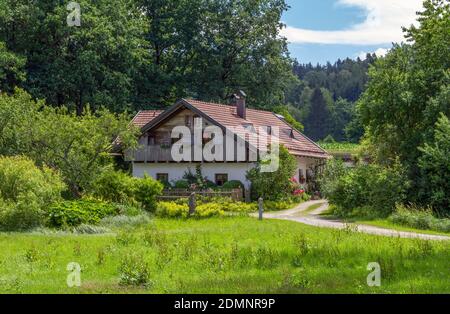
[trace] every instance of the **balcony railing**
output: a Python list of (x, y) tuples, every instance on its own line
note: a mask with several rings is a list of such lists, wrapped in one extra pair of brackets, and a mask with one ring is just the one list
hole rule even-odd
[[(125, 152), (125, 160), (130, 161), (149, 163), (156, 162), (174, 162), (171, 152), (172, 148), (170, 146), (154, 145), (150, 145), (146, 146), (141, 146), (134, 150), (129, 150)], [(197, 161), (194, 147), (191, 147), (191, 157), (189, 160), (193, 160)], [(235, 150), (234, 157), (233, 161), (243, 161), (237, 158), (237, 153)], [(226, 158), (225, 151), (223, 159), (224, 161)], [(246, 159), (248, 160), (248, 150)]]
[(142, 146), (137, 149), (127, 151), (125, 155), (126, 160), (130, 161), (143, 162), (168, 162), (173, 161), (171, 154), (171, 147), (166, 147), (159, 145), (151, 145), (147, 146)]

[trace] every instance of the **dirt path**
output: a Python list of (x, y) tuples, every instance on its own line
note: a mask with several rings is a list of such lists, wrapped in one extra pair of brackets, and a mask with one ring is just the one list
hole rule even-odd
[[(332, 220), (321, 217), (320, 214), (327, 210), (329, 205), (327, 201), (322, 200), (318, 201), (311, 201), (303, 203), (293, 209), (284, 211), (264, 213), (264, 218), (274, 219), (289, 220), (313, 226), (340, 229), (348, 228), (350, 226), (360, 232), (370, 234), (395, 237), (408, 238), (416, 238), (430, 240), (450, 240), (450, 237), (446, 236), (425, 234), (401, 231), (366, 225), (356, 224), (348, 224), (338, 220)], [(305, 212), (310, 206), (316, 204), (321, 205), (320, 207), (310, 212)]]

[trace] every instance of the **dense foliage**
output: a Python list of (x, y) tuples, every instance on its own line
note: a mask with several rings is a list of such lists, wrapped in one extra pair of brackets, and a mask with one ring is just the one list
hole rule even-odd
[(17, 83), (36, 98), (45, 98), (48, 103), (54, 105), (69, 105), (76, 108), (78, 114), (82, 113), (85, 106), (89, 104), (95, 108), (105, 106), (112, 110), (123, 110), (130, 107), (132, 94), (134, 94), (133, 77), (137, 73), (139, 66), (143, 64), (145, 55), (144, 41), (145, 20), (131, 0), (122, 0), (113, 2), (104, 0), (94, 1), (83, 0), (77, 1), (81, 8), (81, 27), (69, 27), (66, 22), (69, 12), (66, 8), (68, 2), (56, 1), (1, 0), (0, 5), (0, 41), (6, 45), (7, 50), (18, 58), (22, 58), (24, 62), (16, 62), (25, 73), (25, 80), (6, 81), (6, 86)]
[(183, 97), (196, 97), (206, 100), (225, 101), (239, 88), (244, 89), (249, 96), (249, 105), (262, 106), (273, 106), (283, 103), (285, 86), (293, 79), (286, 41), (278, 35), (282, 25), (280, 19), (287, 6), (284, 0), (262, 0), (248, 1), (208, 0), (154, 1), (140, 0), (96, 1), (80, 0), (81, 16), (81, 27), (69, 27), (66, 23), (67, 15), (66, 2), (54, 1), (1, 0), (0, 8), (0, 65), (5, 65), (0, 71), (0, 90), (11, 91), (14, 86), (20, 86), (37, 98), (45, 98), (48, 104), (73, 106), (80, 115), (88, 103), (94, 109), (105, 105), (109, 110), (122, 112), (128, 108), (143, 109), (152, 106), (161, 108), (173, 104), (174, 100)]
[(40, 165), (47, 166), (60, 172), (72, 195), (77, 197), (87, 190), (98, 175), (106, 168), (112, 164), (111, 152), (119, 138), (123, 147), (136, 147), (136, 129), (129, 125), (129, 115), (125, 113), (121, 114), (114, 114), (105, 109), (100, 109), (94, 112), (87, 108), (82, 116), (78, 116), (71, 112), (65, 107), (54, 108), (46, 105), (43, 101), (36, 102), (25, 92), (17, 89), (14, 95), (0, 94), (0, 145), (0, 154), (7, 155), (23, 154), (29, 156)]
[(253, 198), (257, 199), (261, 197), (266, 200), (279, 200), (288, 198), (292, 196), (292, 184), (291, 179), (295, 173), (297, 166), (296, 160), (284, 146), (280, 145), (279, 152), (279, 156), (271, 156), (271, 158), (278, 158), (279, 166), (277, 171), (271, 172), (261, 172), (261, 162), (254, 168), (247, 172), (247, 179), (251, 182)]
[(94, 196), (101, 199), (113, 202), (124, 203), (130, 203), (133, 201), (135, 190), (134, 178), (123, 172), (109, 169), (102, 172), (94, 181), (89, 192)]
[[(423, 158), (423, 163), (431, 162), (437, 165), (444, 165), (448, 156), (442, 155), (440, 162), (435, 159), (438, 155), (430, 158), (431, 150), (427, 145), (425, 156), (422, 147), (433, 138), (435, 126), (441, 114), (450, 116), (450, 78), (449, 74), (450, 64), (450, 53), (449, 49), (450, 35), (450, 2), (443, 0), (425, 0), (424, 5), (424, 11), (419, 13), (419, 26), (405, 29), (408, 44), (395, 45), (385, 58), (377, 60), (374, 66), (370, 71), (370, 80), (367, 89), (358, 104), (358, 109), (366, 130), (366, 138), (372, 145), (373, 154), (376, 162), (384, 164), (390, 164), (398, 157), (403, 167), (408, 171), (408, 175), (413, 184), (409, 190), (408, 200), (425, 204), (434, 202), (433, 198), (438, 197), (438, 207), (443, 206), (448, 207), (435, 209), (448, 211), (449, 188), (443, 193), (436, 190), (436, 182), (428, 184), (422, 184), (428, 180), (433, 180), (432, 173), (436, 170), (431, 170), (430, 177), (421, 179), (421, 173), (419, 159)], [(427, 166), (424, 165), (422, 176), (427, 174)], [(443, 199), (447, 199), (447, 203), (441, 203)], [(442, 179), (448, 182), (448, 177)], [(443, 175), (449, 172), (444, 170)]]
[(162, 193), (163, 188), (163, 184), (146, 175), (145, 174), (144, 178), (134, 178), (134, 191), (135, 189), (134, 196), (135, 200), (141, 204), (146, 211), (153, 212), (156, 210), (157, 201), (157, 197)]
[(114, 202), (129, 204), (139, 204), (146, 210), (150, 212), (154, 212), (156, 208), (157, 197), (161, 195), (163, 188), (163, 184), (148, 176), (141, 178), (132, 177), (125, 173), (118, 171), (108, 170), (99, 175), (97, 179), (93, 182), (91, 193), (95, 196), (103, 200)]
[(394, 211), (396, 204), (405, 201), (406, 197), (405, 193), (409, 184), (399, 164), (395, 164), (389, 168), (385, 168), (376, 164), (366, 165), (359, 165), (352, 169), (346, 168), (341, 161), (331, 161), (326, 165), (321, 182), (321, 189), (323, 194), (332, 204), (336, 206), (335, 214), (342, 216), (360, 215), (378, 217), (376, 216), (386, 217)]
[(65, 187), (61, 179), (58, 174), (46, 167), (42, 169), (37, 168), (33, 161), (24, 157), (0, 157), (0, 230), (7, 231), (28, 229), (38, 225), (42, 222), (45, 208), (61, 199), (61, 193)]
[(81, 199), (83, 200), (67, 201), (61, 202), (49, 207), (46, 211), (46, 223), (48, 226), (60, 228), (73, 227), (83, 224), (89, 224), (94, 225), (99, 223), (102, 218), (112, 215), (117, 214), (117, 207), (112, 204), (92, 199)]
[(300, 81), (294, 82), (286, 89), (286, 110), (296, 119), (305, 125), (305, 134), (315, 140), (322, 140), (329, 135), (338, 141), (345, 141), (358, 142), (364, 132), (355, 108), (355, 103), (365, 89), (368, 78), (367, 72), (369, 67), (377, 59), (375, 55), (368, 54), (364, 60), (359, 59), (355, 60), (347, 59), (338, 61), (333, 64), (317, 65), (294, 63), (293, 71)]
[(450, 217), (450, 129), (450, 120), (443, 114), (436, 124), (434, 140), (431, 140), (420, 148), (422, 155), (419, 159), (420, 176), (421, 180), (421, 193), (420, 197), (426, 199), (436, 212)]
[[(195, 212), (192, 217), (198, 219), (224, 216), (227, 214), (246, 214), (257, 210), (257, 205), (254, 203), (248, 203), (236, 202), (226, 198), (217, 198), (208, 200), (199, 198)], [(189, 217), (189, 209), (187, 200), (180, 199), (172, 202), (159, 202), (157, 207), (156, 214), (158, 217), (165, 218), (181, 218), (185, 219)]]

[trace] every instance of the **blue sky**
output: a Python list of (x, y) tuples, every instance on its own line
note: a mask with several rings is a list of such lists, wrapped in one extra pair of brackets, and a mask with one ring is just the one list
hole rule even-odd
[(291, 56), (298, 59), (302, 63), (322, 63), (331, 62), (348, 57), (353, 58), (364, 55), (368, 52), (375, 52), (380, 55), (384, 55), (394, 42), (400, 42), (404, 38), (400, 26), (408, 26), (415, 22), (415, 13), (421, 9), (421, 0), (286, 0), (291, 7), (284, 15), (282, 20), (288, 27), (281, 32), (288, 39)]

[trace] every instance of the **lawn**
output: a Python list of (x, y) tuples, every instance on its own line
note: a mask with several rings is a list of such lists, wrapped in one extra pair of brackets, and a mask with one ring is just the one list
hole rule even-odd
[[(223, 293), (450, 293), (449, 276), (450, 242), (435, 242), (412, 239), (388, 238), (361, 234), (348, 230), (331, 230), (312, 227), (288, 221), (266, 220), (260, 222), (253, 218), (239, 217), (202, 220), (170, 220), (156, 219), (144, 225), (119, 227), (109, 234), (88, 235), (58, 234), (0, 234), (0, 291), (4, 293)], [(137, 270), (147, 265), (150, 280), (146, 286), (119, 286), (120, 266), (131, 255), (137, 263), (131, 268)], [(69, 272), (65, 269), (70, 261), (81, 264), (81, 288), (69, 288), (65, 282)], [(382, 270), (381, 287), (368, 287), (366, 281), (368, 273), (367, 264), (378, 261)]]

